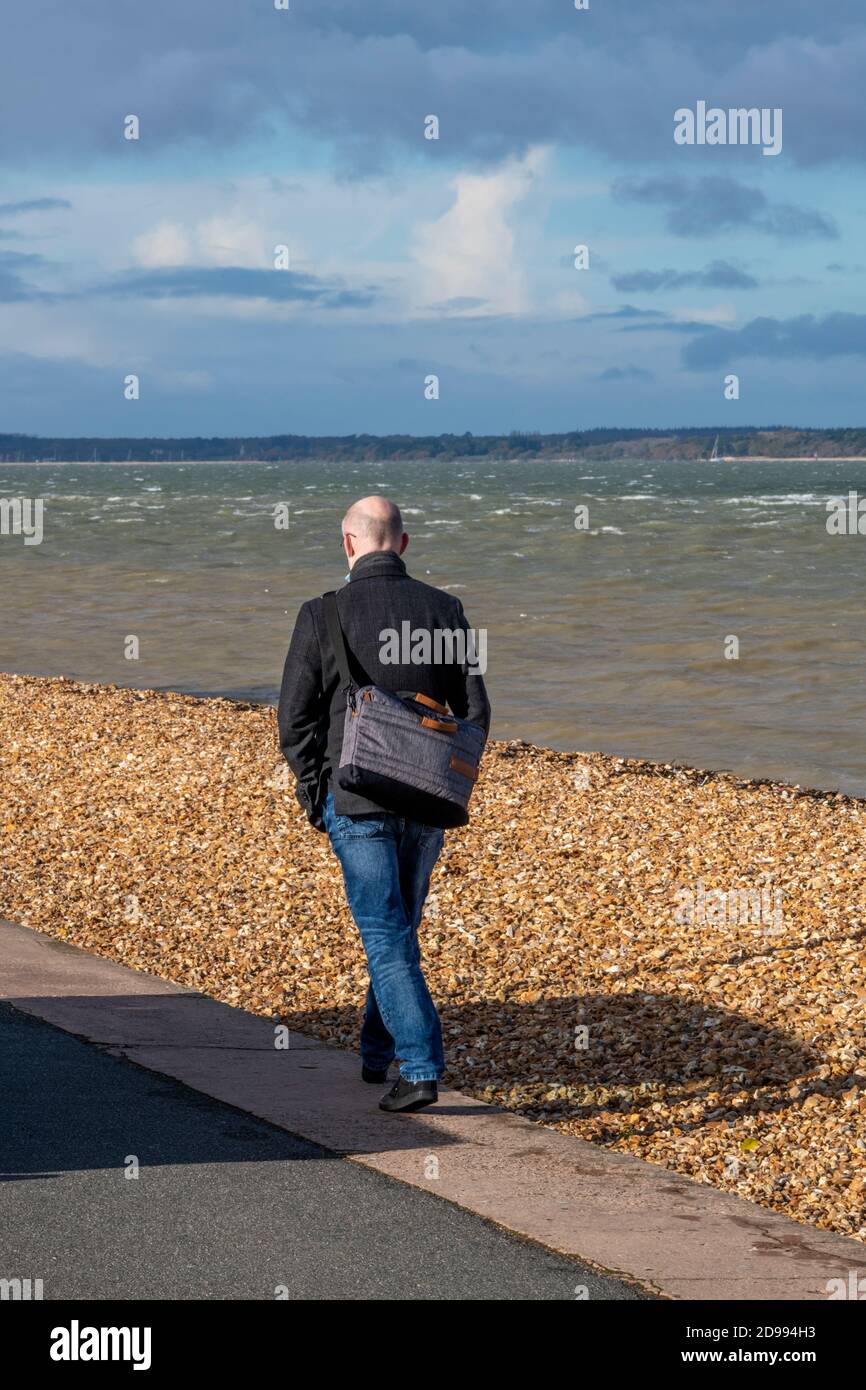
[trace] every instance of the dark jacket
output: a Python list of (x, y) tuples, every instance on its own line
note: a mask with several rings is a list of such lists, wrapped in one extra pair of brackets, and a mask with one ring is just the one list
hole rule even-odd
[[(382, 664), (379, 658), (385, 628), (402, 632), (402, 623), (409, 621), (412, 630), (469, 630), (460, 600), (446, 592), (409, 577), (404, 562), (392, 551), (365, 554), (353, 566), (350, 582), (337, 591), (337, 603), (353, 676), (359, 686), (373, 684), (390, 691), (419, 692), (448, 705), (454, 714), (489, 729), (490, 707), (482, 677), (456, 664)], [(278, 712), (280, 747), (297, 779), (297, 797), (313, 824), (322, 829), (320, 810), (330, 784), (337, 814), (365, 814), (379, 810), (371, 801), (338, 787), (331, 770), (339, 768), (346, 701), (325, 626), (322, 598), (307, 601), (299, 611), (284, 669)]]

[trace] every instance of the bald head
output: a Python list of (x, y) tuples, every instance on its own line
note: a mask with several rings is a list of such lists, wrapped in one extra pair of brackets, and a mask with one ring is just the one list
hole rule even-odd
[(397, 505), (383, 496), (371, 495), (355, 502), (349, 509), (342, 522), (344, 545), (350, 566), (363, 555), (376, 551), (392, 551), (401, 555), (408, 544), (408, 537), (404, 531), (401, 513)]

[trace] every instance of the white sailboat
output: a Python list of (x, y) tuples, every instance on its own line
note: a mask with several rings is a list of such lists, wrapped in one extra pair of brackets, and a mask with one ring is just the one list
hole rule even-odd
[(709, 461), (712, 462), (719, 462), (719, 457), (718, 447), (719, 445), (719, 436), (717, 435), (713, 446)]

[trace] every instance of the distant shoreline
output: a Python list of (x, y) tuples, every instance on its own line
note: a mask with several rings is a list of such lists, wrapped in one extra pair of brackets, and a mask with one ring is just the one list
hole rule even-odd
[(264, 466), (292, 466), (309, 463), (365, 463), (379, 468), (398, 463), (421, 463), (440, 462), (462, 465), (472, 462), (530, 464), (556, 463), (593, 464), (615, 462), (690, 463), (697, 467), (727, 463), (841, 463), (866, 462), (866, 455), (801, 456), (775, 455), (723, 455), (716, 459), (672, 455), (661, 458), (644, 458), (632, 453), (602, 458), (576, 455), (498, 458), (494, 455), (439, 459), (434, 456), (420, 455), (412, 459), (354, 459), (326, 456), (304, 458), (268, 459), (238, 458), (234, 459), (108, 460), (22, 460), (0, 462), (0, 467), (71, 467), (86, 468), (93, 467), (130, 468), (153, 467)]
[[(836, 462), (866, 462), (866, 455), (838, 455), (832, 456), (820, 455), (798, 456), (776, 455), (755, 455), (735, 456), (722, 456), (714, 462), (783, 462), (803, 463)], [(714, 461), (708, 459), (704, 460), (680, 460), (698, 463), (709, 463)]]
[(598, 427), (549, 432), (512, 430), (504, 433), (374, 434), (162, 435), (44, 435), (0, 432), (0, 462), (52, 464), (83, 463), (134, 465), (198, 462), (210, 464), (351, 462), (377, 465), (420, 462), (478, 464), (488, 461), (553, 463), (616, 460), (690, 462), (730, 461), (734, 460), (812, 462), (816, 454), (830, 462), (866, 460), (866, 425), (818, 428), (789, 425), (734, 425), (720, 422), (714, 425), (686, 427)]

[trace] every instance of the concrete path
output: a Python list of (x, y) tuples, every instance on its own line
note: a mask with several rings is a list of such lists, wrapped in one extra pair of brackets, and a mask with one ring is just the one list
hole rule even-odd
[[(437, 1196), (540, 1244), (667, 1297), (697, 1299), (827, 1299), (827, 1282), (866, 1265), (862, 1243), (803, 1226), (731, 1195), (534, 1124), (453, 1091), (445, 1091), (440, 1106), (415, 1116), (387, 1116), (376, 1109), (377, 1092), (359, 1082), (357, 1057), (293, 1033), (288, 1050), (275, 1049), (273, 1024), (201, 995), (88, 954), (43, 935), (9, 924), (0, 926), (0, 995), (20, 1010), (150, 1070), (351, 1159), (351, 1165), (321, 1164), (318, 1172), (364, 1168)], [(391, 1188), (406, 1202), (420, 1194)]]

